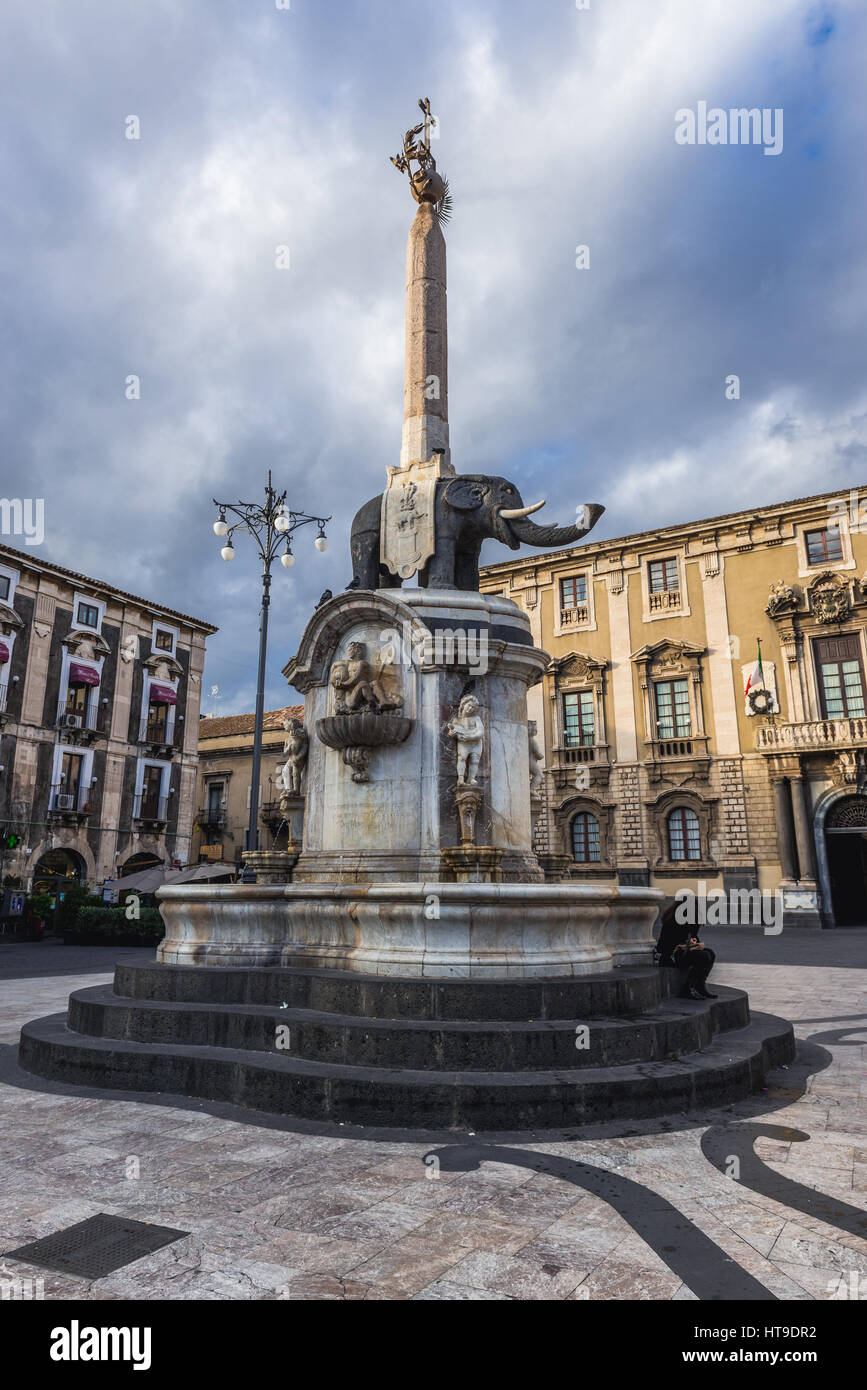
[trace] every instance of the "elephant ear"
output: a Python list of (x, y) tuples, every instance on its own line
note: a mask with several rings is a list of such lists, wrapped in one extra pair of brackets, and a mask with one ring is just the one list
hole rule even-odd
[(445, 500), (449, 505), (458, 510), (475, 510), (484, 504), (487, 490), (484, 484), (477, 481), (459, 477), (447, 483), (444, 492)]

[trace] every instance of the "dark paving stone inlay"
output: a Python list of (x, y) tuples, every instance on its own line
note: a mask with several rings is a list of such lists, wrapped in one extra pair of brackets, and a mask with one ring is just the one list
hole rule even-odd
[(187, 1236), (189, 1232), (106, 1214), (98, 1214), (70, 1227), (6, 1253), (4, 1257), (89, 1279), (99, 1279), (137, 1260)]

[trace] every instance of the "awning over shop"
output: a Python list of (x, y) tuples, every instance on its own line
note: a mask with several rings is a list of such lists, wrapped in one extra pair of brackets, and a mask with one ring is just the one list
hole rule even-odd
[(0, 640), (0, 665), (9, 661), (10, 653), (8, 646)]
[(175, 869), (162, 865), (148, 868), (115, 880), (106, 880), (106, 884), (116, 888), (122, 903), (125, 893), (130, 891), (146, 894), (155, 892), (164, 885), (219, 879), (231, 881), (235, 876), (237, 865), (225, 862), (187, 866), (182, 869)]
[(237, 870), (237, 866), (223, 861), (217, 861), (210, 863), (202, 863), (184, 871), (182, 881), (191, 882), (219, 879), (233, 879)]
[(100, 677), (99, 673), (95, 668), (76, 662), (71, 662), (69, 678), (71, 684), (82, 684), (92, 686), (98, 686), (100, 683)]
[(175, 690), (168, 686), (155, 683), (150, 686), (149, 697), (150, 703), (173, 705), (177, 705), (177, 694)]

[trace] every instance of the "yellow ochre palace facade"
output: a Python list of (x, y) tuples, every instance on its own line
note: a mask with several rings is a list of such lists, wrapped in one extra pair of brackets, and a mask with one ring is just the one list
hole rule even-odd
[[(841, 926), (867, 923), (867, 491), (825, 494), (485, 566), (480, 589), (510, 597), (529, 615), (535, 641), (552, 658), (540, 684), (530, 691), (529, 712), (544, 752), (544, 770), (535, 799), (535, 847), (549, 877), (658, 886), (673, 896), (677, 889), (782, 891), (785, 925)], [(747, 690), (761, 643), (762, 673)]]

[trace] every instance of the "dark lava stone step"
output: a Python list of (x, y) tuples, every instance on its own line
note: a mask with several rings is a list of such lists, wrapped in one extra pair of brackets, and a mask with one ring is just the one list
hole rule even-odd
[(105, 985), (75, 991), (70, 998), (68, 1021), (71, 1030), (87, 1035), (158, 1044), (204, 1046), (289, 1055), (329, 1063), (397, 1069), (476, 1071), (512, 1071), (585, 1068), (665, 1059), (706, 1048), (718, 1033), (746, 1026), (750, 1020), (747, 996), (741, 991), (720, 988), (716, 1001), (673, 1000), (633, 1020), (594, 1018), (587, 1023), (587, 1046), (576, 1047), (576, 1028), (583, 1020), (467, 1021), (374, 1019), (300, 1009), (244, 1004), (133, 1000), (120, 997)]
[(124, 998), (200, 1003), (254, 1004), (306, 1009), (365, 1018), (433, 1020), (511, 1021), (637, 1017), (679, 990), (679, 972), (654, 967), (621, 969), (598, 975), (514, 980), (432, 979), (369, 976), (343, 971), (294, 967), (237, 968), (128, 963), (116, 965), (114, 991)]
[(324, 1120), (401, 1129), (515, 1130), (551, 1127), (564, 1128), (625, 1118), (633, 1119), (733, 1103), (761, 1086), (765, 1072), (794, 1057), (792, 1025), (767, 1015), (755, 1015), (748, 1026), (718, 1036), (703, 1052), (687, 1054), (676, 1060), (563, 1071), (505, 1073), (396, 1070), (313, 1061), (291, 1056), (222, 1048), (154, 1044), (84, 1036), (69, 1030), (64, 1015), (58, 1014), (26, 1024), (21, 1033), (20, 1064), (25, 1070), (69, 1084), (115, 1089), (167, 1093), (224, 1101), (263, 1111)]

